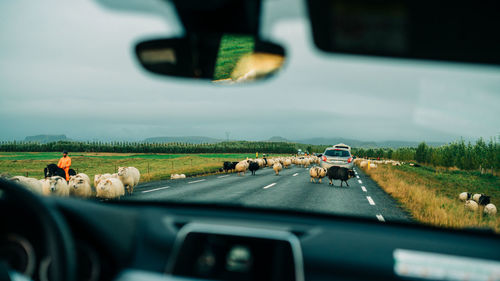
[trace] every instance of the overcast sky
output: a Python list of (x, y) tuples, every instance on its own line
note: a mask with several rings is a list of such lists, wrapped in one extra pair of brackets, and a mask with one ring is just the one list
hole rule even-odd
[(162, 18), (157, 14), (115, 12), (89, 0), (46, 0), (42, 1), (2, 0), (0, 6), (0, 140), (23, 139), (26, 135), (47, 134), (65, 134), (71, 139), (140, 140), (147, 137), (196, 135), (223, 138), (228, 130), (232, 139), (260, 140), (275, 136), (296, 139), (315, 137), (339, 137), (369, 140), (449, 141), (462, 137), (470, 139), (500, 135), (500, 68), (359, 58), (320, 54), (312, 44), (308, 23), (302, 18), (288, 18), (278, 21), (271, 21), (281, 3), (276, 0), (264, 8), (263, 34), (284, 45), (288, 54), (286, 66), (275, 79), (263, 83), (233, 87), (222, 87), (204, 83), (153, 76), (139, 68), (132, 53), (134, 43), (144, 38), (165, 37), (183, 34), (175, 17)]

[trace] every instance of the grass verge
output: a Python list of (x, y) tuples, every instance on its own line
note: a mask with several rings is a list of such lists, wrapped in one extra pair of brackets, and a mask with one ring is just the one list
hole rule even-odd
[[(139, 169), (141, 173), (141, 182), (169, 179), (171, 174), (178, 173), (182, 173), (189, 177), (217, 172), (222, 166), (223, 161), (239, 161), (243, 159), (255, 157), (255, 154), (138, 154), (116, 153), (73, 153), (69, 156), (72, 158), (72, 167), (75, 171), (85, 173), (92, 178), (95, 174), (110, 173), (116, 172), (119, 166), (133, 166)], [(61, 156), (61, 153), (0, 153), (0, 174), (7, 174), (12, 176), (21, 175), (37, 178), (43, 178), (43, 170), (49, 163), (56, 163)]]
[(482, 208), (477, 212), (472, 212), (465, 210), (463, 201), (458, 200), (458, 194), (465, 191), (473, 193), (484, 193), (491, 196), (493, 205), (500, 206), (500, 178), (490, 175), (481, 175), (476, 172), (452, 171), (439, 171), (426, 167), (422, 167), (378, 165), (377, 169), (364, 170), (374, 180), (389, 194), (399, 201), (406, 210), (419, 222), (440, 227), (455, 228), (471, 227), (476, 228), (489, 228), (500, 234), (500, 215), (492, 216), (483, 215)]

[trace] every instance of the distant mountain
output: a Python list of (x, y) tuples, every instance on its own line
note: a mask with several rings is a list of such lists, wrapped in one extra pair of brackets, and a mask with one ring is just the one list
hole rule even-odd
[(274, 136), (270, 138), (266, 141), (273, 142), (291, 142), (285, 138), (278, 136)]
[(216, 143), (224, 141), (220, 139), (219, 139), (201, 136), (175, 136), (173, 137), (153, 137), (144, 139), (145, 144), (146, 143), (169, 143), (173, 142), (186, 143), (193, 144), (210, 143)]
[(344, 143), (352, 147), (377, 147), (377, 143), (375, 142), (369, 142), (350, 139), (340, 138), (331, 138), (317, 137), (315, 138), (310, 138), (306, 139), (294, 140), (294, 142), (303, 143), (301, 144), (323, 145), (334, 145), (340, 143)]
[(25, 137), (24, 141), (30, 142), (47, 143), (61, 141), (69, 141), (71, 140), (67, 138), (66, 135), (62, 134), (64, 135), (41, 135), (29, 136)]

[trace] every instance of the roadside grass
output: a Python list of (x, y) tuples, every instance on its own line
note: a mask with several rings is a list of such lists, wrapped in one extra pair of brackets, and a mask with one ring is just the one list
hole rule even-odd
[(423, 167), (379, 165), (377, 169), (363, 170), (389, 194), (399, 201), (416, 220), (423, 223), (441, 227), (456, 228), (470, 227), (475, 228), (489, 228), (500, 234), (500, 215), (490, 216), (483, 215), (482, 208), (477, 212), (467, 211), (464, 207), (464, 203), (458, 199), (458, 194), (465, 191), (473, 193), (484, 193), (490, 195), (493, 204), (500, 207), (500, 178), (490, 175), (482, 175), (478, 172), (456, 171), (437, 171), (429, 167)]
[(254, 46), (254, 39), (252, 36), (244, 35), (239, 35), (227, 34), (222, 37), (220, 45), (218, 57), (217, 57), (213, 80), (215, 80), (231, 78), (231, 74), (239, 59), (244, 55), (253, 52)]
[[(218, 172), (222, 165), (223, 161), (240, 161), (247, 158), (254, 158), (256, 154), (149, 154), (105, 153), (71, 153), (72, 163), (72, 167), (75, 171), (85, 173), (92, 178), (95, 174), (110, 173), (116, 172), (119, 166), (133, 166), (139, 169), (141, 173), (141, 182), (169, 179), (171, 174), (178, 173), (182, 173), (188, 176), (195, 176)], [(26, 153), (0, 153), (0, 174), (7, 174), (13, 176), (20, 175), (38, 178), (43, 178), (43, 170), (49, 163), (56, 163), (61, 156), (61, 153)]]

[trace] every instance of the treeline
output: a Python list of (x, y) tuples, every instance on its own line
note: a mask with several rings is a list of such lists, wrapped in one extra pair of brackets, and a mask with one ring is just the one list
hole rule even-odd
[(222, 142), (213, 144), (204, 143), (200, 144), (176, 143), (153, 143), (135, 142), (115, 141), (111, 142), (93, 141), (82, 142), (68, 141), (61, 141), (42, 144), (34, 142), (5, 141), (0, 143), (0, 151), (7, 152), (59, 152), (66, 150), (73, 152), (100, 152), (123, 153), (170, 153), (174, 154), (195, 153), (266, 153), (293, 154), (297, 152), (297, 144), (281, 142), (263, 142), (241, 141)]
[(392, 149), (353, 149), (353, 154), (359, 157), (393, 159), (403, 161), (414, 161), (428, 165), (446, 167), (456, 167), (465, 170), (472, 170), (481, 168), (498, 170), (500, 167), (500, 145), (496, 140), (492, 139), (487, 143), (481, 138), (474, 144), (462, 140), (454, 142), (438, 147), (432, 147), (423, 142), (419, 144), (417, 148), (411, 147)]

